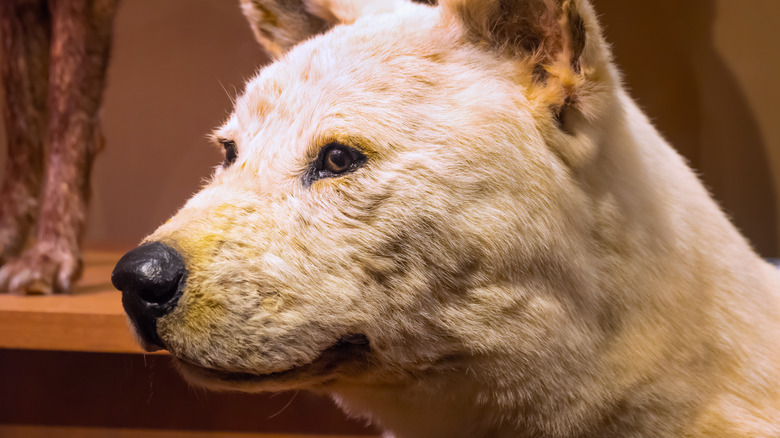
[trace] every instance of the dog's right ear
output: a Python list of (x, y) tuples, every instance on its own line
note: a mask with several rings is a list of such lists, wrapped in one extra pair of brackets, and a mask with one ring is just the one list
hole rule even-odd
[(275, 58), (279, 57), (293, 46), (313, 35), (324, 32), (332, 25), (320, 17), (308, 12), (304, 0), (241, 0), (241, 9), (248, 20), (256, 38), (271, 56)]
[(300, 42), (325, 31), (337, 24), (353, 22), (362, 16), (390, 12), (407, 1), (405, 0), (241, 0), (242, 11), (247, 18), (257, 39), (270, 55), (276, 58)]

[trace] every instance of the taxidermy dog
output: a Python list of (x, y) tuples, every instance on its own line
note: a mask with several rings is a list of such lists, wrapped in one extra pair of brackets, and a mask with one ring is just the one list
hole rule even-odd
[[(0, 291), (9, 290), (16, 293), (48, 293), (69, 291), (81, 273), (82, 264), (80, 248), (90, 193), (90, 176), (93, 161), (103, 144), (98, 117), (112, 37), (112, 24), (119, 0), (0, 0), (0, 40), (2, 57), (0, 76), (4, 98), (2, 110), (7, 138), (8, 160), (0, 189)], [(29, 236), (35, 242), (25, 250)]]
[(397, 0), (243, 0), (243, 9), (262, 45), (278, 59), (250, 80), (228, 119), (213, 135), (224, 151), (224, 161), (207, 184), (180, 211), (119, 261), (112, 276), (142, 347), (169, 350), (187, 380), (209, 388), (247, 391), (308, 390), (329, 394), (348, 414), (369, 419), (391, 437), (780, 437), (780, 274), (753, 251), (678, 154), (665, 142), (625, 91), (588, 0), (442, 0), (436, 7)]

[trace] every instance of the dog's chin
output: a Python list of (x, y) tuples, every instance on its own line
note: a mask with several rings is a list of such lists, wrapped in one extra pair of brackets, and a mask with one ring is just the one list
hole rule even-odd
[(267, 391), (278, 391), (302, 389), (314, 389), (328, 385), (342, 377), (355, 376), (365, 370), (370, 352), (369, 342), (364, 335), (346, 335), (322, 352), (314, 359), (306, 364), (291, 367), (285, 370), (266, 373), (237, 371), (209, 367), (195, 363), (191, 360), (174, 356), (179, 370), (186, 380), (193, 384), (216, 390), (233, 390), (254, 392)]

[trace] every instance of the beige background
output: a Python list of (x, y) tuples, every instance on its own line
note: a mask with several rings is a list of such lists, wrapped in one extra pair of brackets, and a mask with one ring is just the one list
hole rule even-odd
[[(776, 25), (780, 20), (780, 0), (594, 0), (631, 90), (667, 137), (693, 164), (730, 214), (764, 255), (778, 255), (780, 224), (777, 211), (780, 189), (780, 54), (776, 46), (780, 33)], [(124, 0), (117, 18), (114, 51), (103, 112), (108, 148), (98, 159), (94, 173), (94, 195), (86, 243), (93, 245), (132, 245), (178, 209), (219, 160), (219, 154), (207, 144), (206, 135), (228, 114), (231, 97), (265, 60), (233, 0)]]

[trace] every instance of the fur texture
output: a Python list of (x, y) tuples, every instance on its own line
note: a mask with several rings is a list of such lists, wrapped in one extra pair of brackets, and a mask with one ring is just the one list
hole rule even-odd
[[(188, 379), (211, 388), (262, 391), (300, 388), (330, 393), (349, 414), (367, 417), (396, 437), (780, 437), (780, 275), (753, 252), (680, 157), (656, 131), (623, 89), (591, 6), (584, 0), (445, 0), (438, 8), (402, 2), (364, 3), (359, 19), (345, 13), (355, 2), (312, 0), (298, 3), (251, 0), (242, 4), (261, 42), (280, 58), (248, 83), (233, 112), (214, 137), (237, 145), (236, 162), (217, 170), (209, 183), (146, 241), (162, 241), (180, 250), (190, 275), (175, 310), (160, 319), (156, 329)], [(363, 152), (366, 164), (343, 176), (305, 183), (322, 147), (337, 142)], [(365, 336), (370, 348), (337, 349), (357, 333)], [(317, 36), (287, 27), (301, 20), (318, 25), (303, 28), (327, 32)]]

